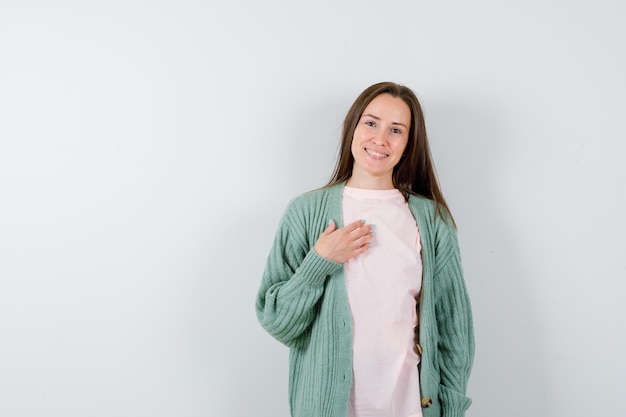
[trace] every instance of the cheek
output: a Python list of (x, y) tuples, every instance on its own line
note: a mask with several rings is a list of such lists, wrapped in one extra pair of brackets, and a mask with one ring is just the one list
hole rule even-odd
[(354, 140), (352, 143), (352, 145), (350, 148), (350, 153), (352, 156), (352, 161), (353, 163), (356, 159), (359, 153), (359, 147), (354, 144)]
[(407, 152), (408, 144), (408, 139), (404, 139), (398, 144), (398, 148), (401, 154), (405, 154), (406, 150)]
[(359, 147), (358, 133), (355, 130), (355, 132), (352, 139), (351, 145), (351, 149), (353, 156), (356, 150), (357, 151)]

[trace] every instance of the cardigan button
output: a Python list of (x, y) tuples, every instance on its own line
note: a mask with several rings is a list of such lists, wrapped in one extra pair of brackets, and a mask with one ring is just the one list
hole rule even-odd
[(420, 344), (418, 343), (416, 343), (415, 346), (416, 351), (421, 357), (423, 353), (423, 350)]
[(421, 401), (421, 406), (424, 408), (429, 408), (431, 405), (432, 407), (432, 401), (430, 397), (424, 397)]

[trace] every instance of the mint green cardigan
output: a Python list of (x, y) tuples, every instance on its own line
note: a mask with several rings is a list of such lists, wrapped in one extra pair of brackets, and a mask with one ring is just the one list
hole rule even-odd
[[(256, 312), (261, 325), (275, 338), (290, 348), (289, 394), (292, 417), (346, 417), (352, 382), (352, 319), (347, 297), (342, 265), (322, 258), (313, 249), (318, 237), (328, 224), (329, 219), (334, 219), (338, 227), (342, 227), (342, 194), (344, 183), (300, 195), (291, 201), (280, 223), (274, 243), (268, 258), (256, 302)], [(423, 351), (420, 366), (420, 387), (424, 417), (462, 417), (472, 401), (465, 395), (474, 352), (474, 341), (470, 305), (463, 277), (455, 228), (435, 213), (435, 204), (427, 198), (410, 196), (409, 207), (417, 221), (421, 239), (423, 271), (419, 310), (419, 342)]]

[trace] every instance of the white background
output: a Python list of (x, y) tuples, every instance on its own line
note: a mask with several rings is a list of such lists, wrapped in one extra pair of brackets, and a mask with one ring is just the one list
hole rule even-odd
[(626, 7), (622, 1), (336, 1), (175, 1), (5, 1), (0, 2), (0, 415), (4, 417), (65, 416), (287, 416), (287, 349), (267, 335), (256, 322), (254, 300), (277, 223), (290, 197), (325, 184), (333, 168), (343, 116), (356, 96), (371, 83), (389, 79), (413, 87), (422, 102), (440, 180), (457, 221), (467, 281), (474, 308), (477, 352), (469, 393), (474, 402), (467, 416), (615, 416), (623, 414), (626, 339), (624, 329), (625, 254), (626, 104)]

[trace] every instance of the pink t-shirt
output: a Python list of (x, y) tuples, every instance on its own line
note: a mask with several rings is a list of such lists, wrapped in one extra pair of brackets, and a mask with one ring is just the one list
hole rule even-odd
[(370, 248), (366, 253), (345, 263), (344, 270), (348, 297), (353, 319), (353, 383), (349, 405), (348, 417), (421, 417), (418, 367), (419, 357), (414, 348), (414, 329), (417, 323), (416, 302), (421, 286), (422, 266), (420, 252), (421, 248), (417, 224), (402, 194), (397, 190), (369, 190), (344, 187), (343, 200), (343, 219), (345, 225), (360, 219), (375, 225), (375, 235)]

